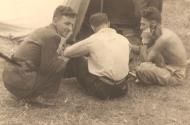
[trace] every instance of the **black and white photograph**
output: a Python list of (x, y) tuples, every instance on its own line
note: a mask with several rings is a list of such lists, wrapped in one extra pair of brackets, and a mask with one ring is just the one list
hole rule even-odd
[(0, 0), (0, 125), (190, 125), (190, 20), (190, 0)]

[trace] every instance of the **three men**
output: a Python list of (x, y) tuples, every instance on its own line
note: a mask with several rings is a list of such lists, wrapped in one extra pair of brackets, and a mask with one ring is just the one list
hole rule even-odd
[[(146, 84), (154, 84), (165, 85), (182, 84), (186, 77), (186, 73), (187, 57), (185, 49), (183, 44), (179, 37), (173, 32), (171, 30), (161, 27), (161, 13), (155, 8), (151, 7), (146, 9), (145, 9), (142, 14), (141, 23), (141, 30), (145, 30), (142, 35), (143, 37), (143, 42), (144, 44), (142, 49), (145, 49), (141, 52), (144, 52), (144, 60), (145, 62), (140, 65), (136, 70), (137, 76), (140, 81)], [(149, 34), (149, 35), (145, 35), (145, 32)], [(147, 36), (151, 39), (146, 39)]]
[(101, 99), (105, 99), (115, 97), (123, 96), (127, 91), (127, 83), (126, 78), (128, 74), (129, 70), (128, 64), (129, 62), (129, 41), (123, 36), (117, 33), (114, 29), (110, 28), (110, 23), (106, 14), (102, 13), (95, 13), (90, 18), (90, 23), (92, 28), (95, 33), (89, 37), (65, 49), (64, 54), (65, 57), (72, 58), (71, 62), (76, 62), (71, 66), (75, 67), (75, 71), (77, 68), (77, 73), (75, 74), (78, 79), (79, 83), (86, 89), (89, 94), (97, 97)]
[[(53, 18), (53, 23), (46, 27), (37, 30), (30, 34), (17, 50), (11, 58), (20, 65), (7, 64), (3, 73), (3, 80), (7, 89), (19, 99), (36, 97), (40, 95), (53, 96), (57, 91), (62, 77), (67, 77), (67, 74), (77, 77), (79, 83), (88, 93), (101, 99), (105, 99), (123, 96), (127, 91), (127, 78), (129, 70), (129, 41), (123, 36), (117, 33), (114, 29), (110, 28), (110, 23), (106, 14), (100, 13), (93, 14), (90, 18), (90, 24), (95, 34), (71, 46), (67, 47), (64, 51), (64, 56), (71, 59), (67, 65), (67, 61), (63, 60), (58, 57), (57, 50), (59, 50), (61, 39), (63, 36), (66, 40), (71, 34), (76, 15), (71, 8), (63, 6), (59, 6), (55, 11)], [(179, 38), (176, 34), (169, 30), (161, 27), (161, 13), (155, 8), (150, 7), (144, 10), (141, 19), (141, 30), (143, 30), (142, 36), (143, 40), (143, 54), (145, 62), (136, 68), (137, 78), (144, 83), (149, 84), (154, 84), (165, 85), (182, 83), (186, 76), (187, 57), (184, 46)], [(144, 39), (147, 33), (150, 39)], [(159, 56), (161, 60), (157, 61)]]
[(76, 16), (75, 12), (69, 7), (62, 6), (58, 6), (54, 12), (52, 24), (46, 27), (38, 29), (29, 35), (22, 43), (18, 48), (14, 54), (13, 53), (12, 59), (20, 65), (6, 64), (3, 74), (3, 80), (6, 88), (14, 95), (19, 99), (28, 99), (36, 97), (42, 95), (45, 97), (50, 97), (54, 96), (58, 89), (62, 76), (66, 62), (58, 57), (57, 50), (61, 41), (62, 37), (66, 39), (69, 37), (72, 31)]

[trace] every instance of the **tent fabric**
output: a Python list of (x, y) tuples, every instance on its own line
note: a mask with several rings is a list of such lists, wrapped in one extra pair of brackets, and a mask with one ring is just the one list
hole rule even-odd
[(76, 23), (74, 27), (74, 31), (72, 39), (72, 41), (75, 41), (75, 39), (77, 36), (78, 32), (79, 32), (81, 27), (87, 11), (90, 1), (91, 0), (68, 0), (66, 4), (67, 5), (71, 7), (77, 14), (77, 16)]
[[(25, 33), (30, 33), (33, 29), (41, 27), (47, 25), (51, 22), (53, 13), (56, 7), (61, 4), (66, 4), (67, 6), (71, 6), (78, 15), (76, 24), (74, 28), (74, 34), (71, 40), (75, 40), (75, 38), (79, 37), (78, 32), (81, 36), (85, 36), (83, 31), (87, 30), (87, 37), (92, 32), (89, 26), (88, 20), (90, 15), (96, 12), (100, 12), (101, 10), (106, 13), (107, 13), (111, 20), (111, 24), (113, 25), (118, 23), (123, 25), (124, 24), (131, 27), (138, 27), (139, 23), (139, 17), (141, 9), (150, 6), (154, 6), (162, 10), (162, 0), (7, 0), (2, 3), (0, 8), (0, 32), (0, 36), (17, 36), (22, 35)], [(12, 24), (8, 26), (3, 24)], [(13, 26), (15, 28), (9, 28)], [(5, 28), (1, 28), (2, 27), (7, 27)]]
[[(76, 39), (83, 39), (88, 36), (92, 33), (92, 31), (89, 25), (89, 17), (94, 13), (102, 11), (108, 14), (109, 19), (110, 17), (112, 27), (117, 29), (118, 27), (116, 26), (119, 26), (119, 28), (129, 28), (139, 30), (140, 22), (140, 14), (141, 12), (144, 8), (152, 6), (158, 8), (161, 12), (162, 8), (162, 4), (163, 0), (68, 0), (66, 5), (70, 6), (77, 12), (78, 16), (74, 31), (73, 40), (77, 37), (79, 37)], [(76, 34), (80, 33), (79, 34), (79, 35)]]
[(147, 7), (151, 7), (149, 6), (156, 7), (161, 13), (162, 11), (163, 0), (133, 0), (135, 11), (136, 12), (134, 12), (136, 17), (140, 17), (140, 15), (141, 11)]

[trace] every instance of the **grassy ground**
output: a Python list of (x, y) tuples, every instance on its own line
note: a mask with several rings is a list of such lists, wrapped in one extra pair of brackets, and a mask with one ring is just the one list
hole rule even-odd
[[(3, 85), (1, 76), (0, 78), (0, 125), (190, 125), (190, 85), (188, 82), (182, 86), (170, 87), (148, 86), (141, 86), (134, 84), (129, 84), (129, 90), (128, 95), (122, 98), (117, 99), (109, 101), (101, 101), (94, 98), (88, 96), (81, 92), (81, 90), (76, 81), (73, 79), (63, 81), (57, 99), (57, 106), (50, 108), (43, 108), (29, 107), (12, 99), (10, 94), (6, 90)], [(190, 41), (189, 43), (190, 35), (190, 3), (186, 2), (182, 0), (164, 0), (163, 23), (165, 26), (175, 31), (183, 40), (189, 55), (190, 49)], [(6, 53), (10, 53), (12, 46), (9, 41), (4, 41), (0, 40), (0, 49)], [(4, 62), (0, 59), (0, 72), (2, 72)]]

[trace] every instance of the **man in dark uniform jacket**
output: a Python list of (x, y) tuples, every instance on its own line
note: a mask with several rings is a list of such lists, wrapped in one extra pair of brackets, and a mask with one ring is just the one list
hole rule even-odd
[(51, 96), (55, 94), (58, 90), (62, 75), (63, 75), (63, 70), (67, 62), (63, 59), (59, 58), (57, 51), (59, 46), (62, 39), (67, 39), (70, 35), (72, 31), (76, 16), (74, 12), (70, 7), (62, 6), (58, 6), (54, 13), (52, 24), (46, 27), (38, 29), (29, 35), (21, 44), (13, 55), (11, 59), (20, 64), (20, 66), (9, 64), (6, 65), (3, 74), (3, 80), (6, 88), (14, 95), (19, 99), (26, 99), (36, 97), (40, 95), (44, 95), (44, 97)]

